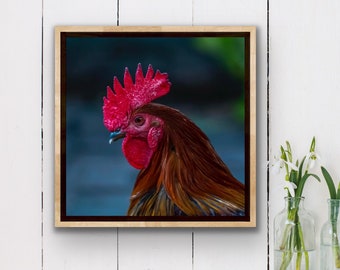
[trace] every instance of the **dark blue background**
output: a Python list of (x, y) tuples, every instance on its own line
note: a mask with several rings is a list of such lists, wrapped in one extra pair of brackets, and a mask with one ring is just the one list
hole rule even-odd
[[(66, 43), (66, 211), (68, 216), (121, 216), (126, 214), (130, 196), (138, 171), (129, 165), (121, 151), (121, 141), (109, 144), (109, 133), (103, 125), (102, 112), (103, 98), (106, 94), (106, 85), (112, 86), (114, 74), (122, 82), (125, 67), (128, 67), (133, 77), (138, 63), (142, 63), (144, 75), (149, 64), (163, 72), (168, 72), (172, 86), (168, 95), (155, 101), (179, 109), (190, 118), (207, 134), (215, 148), (236, 178), (243, 182), (245, 173), (244, 140), (244, 68), (242, 60), (244, 56), (243, 38), (172, 38), (168, 37), (146, 38), (68, 37)], [(213, 44), (222, 45), (225, 41), (238, 49), (226, 52)], [(240, 71), (236, 71), (237, 66), (227, 63), (241, 58)]]

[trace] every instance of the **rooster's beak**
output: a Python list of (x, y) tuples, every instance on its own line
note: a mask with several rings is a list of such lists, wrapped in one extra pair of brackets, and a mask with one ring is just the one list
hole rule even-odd
[(115, 141), (119, 139), (124, 138), (126, 134), (120, 130), (112, 132), (111, 131), (109, 138), (109, 142), (111, 145), (112, 141)]

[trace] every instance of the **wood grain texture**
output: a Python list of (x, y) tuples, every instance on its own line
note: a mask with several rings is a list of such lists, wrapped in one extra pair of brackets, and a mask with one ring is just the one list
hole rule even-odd
[(134, 33), (143, 32), (147, 33), (158, 32), (174, 32), (178, 33), (195, 32), (201, 33), (208, 32), (214, 32), (218, 33), (229, 32), (233, 33), (236, 32), (245, 32), (249, 33), (252, 37), (251, 52), (254, 63), (252, 63), (252, 67), (253, 75), (251, 79), (256, 83), (256, 69), (255, 71), (256, 63), (256, 27), (252, 26), (111, 26), (105, 25), (101, 26), (79, 25), (56, 25), (55, 28), (57, 32), (70, 32), (68, 33), (77, 32), (97, 32), (101, 33), (108, 32), (114, 32), (121, 33), (119, 32)]
[[(58, 227), (255, 227), (256, 225), (256, 28), (253, 26), (195, 26), (154, 26), (150, 27), (134, 26), (56, 26), (55, 29), (55, 93), (55, 225)], [(60, 142), (61, 126), (61, 83), (60, 64), (61, 58), (60, 37), (61, 33), (72, 33), (79, 32), (83, 33), (98, 32), (106, 33), (113, 32), (133, 33), (140, 32), (160, 32), (164, 33), (171, 32), (181, 33), (192, 32), (202, 33), (206, 32), (223, 33), (235, 33), (244, 32), (249, 33), (250, 37), (249, 52), (250, 57), (249, 70), (249, 86), (250, 90), (249, 99), (249, 111), (250, 125), (249, 129), (250, 157), (249, 171), (250, 178), (249, 182), (250, 198), (249, 204), (250, 220), (246, 222), (242, 221), (220, 221), (216, 222), (212, 221), (199, 222), (144, 222), (108, 222), (64, 222), (60, 221), (60, 206), (61, 202), (60, 185), (61, 187), (60, 174), (60, 156), (61, 140)]]

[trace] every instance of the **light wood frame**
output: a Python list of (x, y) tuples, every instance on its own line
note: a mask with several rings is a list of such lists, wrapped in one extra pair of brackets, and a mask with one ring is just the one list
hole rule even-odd
[[(235, 26), (231, 27), (225, 26), (204, 26), (176, 27), (167, 26), (165, 27), (152, 27), (92, 26), (57, 26), (55, 29), (55, 226), (60, 227), (256, 227), (256, 28), (252, 26)], [(66, 186), (65, 164), (63, 161), (66, 155), (65, 150), (66, 139), (65, 134), (65, 109), (67, 103), (65, 93), (66, 84), (65, 79), (65, 47), (63, 43), (69, 36), (82, 36), (93, 37), (105, 35), (115, 37), (116, 34), (129, 36), (133, 36), (136, 33), (150, 37), (157, 33), (165, 36), (171, 33), (177, 33), (179, 37), (191, 36), (189, 35), (204, 37), (212, 34), (217, 37), (226, 37), (233, 36), (244, 37), (245, 43), (245, 52), (246, 56), (245, 65), (246, 72), (245, 79), (245, 95), (247, 105), (245, 109), (247, 121), (247, 133), (245, 137), (245, 144), (247, 144), (246, 157), (247, 167), (246, 165), (245, 182), (247, 199), (246, 216), (242, 219), (234, 218), (218, 219), (212, 218), (201, 220), (198, 218), (192, 220), (168, 219), (151, 220), (142, 218), (138, 220), (125, 219), (125, 217), (97, 216), (66, 216), (66, 197), (65, 184)], [(103, 97), (106, 93), (104, 88), (103, 91)], [(130, 69), (133, 75), (134, 70)], [(121, 66), (121, 71), (125, 68)]]

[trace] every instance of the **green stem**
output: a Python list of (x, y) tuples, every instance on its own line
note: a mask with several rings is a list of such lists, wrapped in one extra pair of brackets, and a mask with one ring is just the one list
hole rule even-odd
[(332, 205), (331, 203), (331, 214), (332, 234), (332, 245), (333, 255), (335, 262), (335, 266), (336, 268), (340, 268), (340, 251), (338, 235), (337, 230), (337, 222), (339, 211), (339, 206), (338, 204)]
[(279, 250), (285, 250), (283, 251), (287, 250), (289, 242), (290, 242), (288, 238), (291, 237), (292, 234), (291, 233), (292, 227), (293, 229), (293, 224), (289, 223), (290, 224), (286, 224), (282, 239), (282, 241), (279, 248), (281, 249)]
[(304, 255), (305, 261), (306, 270), (309, 270), (309, 254), (305, 246), (303, 233), (300, 221), (299, 222), (298, 207), (298, 202), (297, 205), (290, 205), (288, 212), (288, 223), (285, 227), (280, 246), (280, 248), (283, 252), (282, 257), (282, 261), (280, 266), (280, 270), (285, 270), (289, 265), (293, 257), (293, 253), (296, 252), (297, 254), (295, 265), (296, 270), (301, 270), (302, 259)]
[(297, 252), (296, 265), (296, 270), (300, 270), (301, 266), (302, 255), (301, 252)]
[(335, 262), (335, 264), (336, 268), (340, 268), (340, 253), (339, 242), (337, 234), (337, 224), (332, 222), (332, 244), (333, 254)]
[[(306, 251), (304, 240), (302, 228), (300, 222), (297, 225), (298, 231), (301, 247), (300, 251), (299, 253), (303, 252), (305, 257), (306, 270), (309, 269), (309, 255), (307, 249)], [(296, 268), (299, 269), (301, 268)]]
[(292, 244), (294, 243), (294, 237), (292, 233), (290, 233), (290, 232), (292, 229), (292, 228), (291, 224), (287, 224), (285, 228), (285, 234), (287, 230), (287, 237), (283, 243), (281, 244), (280, 249), (284, 251), (282, 255), (282, 262), (280, 266), (280, 270), (286, 270), (292, 259), (293, 255), (293, 248), (294, 248)]

